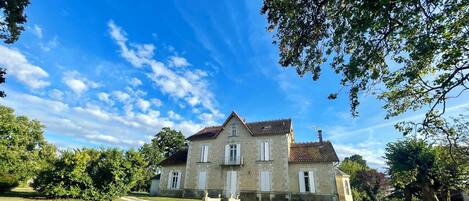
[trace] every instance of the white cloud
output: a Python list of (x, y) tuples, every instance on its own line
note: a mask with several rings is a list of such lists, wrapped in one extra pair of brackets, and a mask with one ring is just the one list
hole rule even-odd
[(150, 102), (145, 100), (141, 98), (140, 97), (137, 101), (137, 104), (136, 102), (138, 109), (139, 107), (142, 111), (146, 112), (149, 109), (151, 105)]
[(43, 35), (42, 28), (38, 25), (36, 23), (33, 27), (33, 33), (40, 39), (42, 39)]
[(177, 120), (182, 120), (182, 117), (178, 114), (175, 112), (171, 110), (169, 112), (168, 110), (168, 115), (170, 119)]
[(163, 105), (162, 101), (159, 99), (155, 98), (150, 100), (153, 105), (157, 107), (159, 107)]
[(184, 57), (176, 56), (171, 56), (169, 61), (169, 65), (172, 66), (179, 67), (183, 67), (190, 66), (190, 64)]
[[(219, 118), (222, 116), (215, 105), (215, 99), (213, 94), (208, 87), (207, 80), (200, 79), (207, 75), (202, 71), (193, 71), (177, 72), (170, 69), (163, 63), (152, 58), (154, 49), (154, 46), (147, 44), (140, 45), (142, 44), (129, 43), (132, 45), (127, 45), (128, 40), (124, 31), (111, 20), (108, 24), (110, 35), (120, 47), (121, 56), (136, 67), (142, 67), (143, 65), (150, 66), (153, 72), (149, 76), (164, 94), (166, 94), (177, 100), (182, 100), (194, 107), (201, 106), (212, 113), (215, 116)], [(189, 64), (183, 57), (172, 57), (172, 61), (175, 61), (179, 65)]]
[(104, 102), (107, 103), (112, 106), (115, 103), (110, 99), (110, 95), (109, 94), (104, 92), (101, 92), (97, 94), (99, 100)]
[(150, 139), (146, 137), (152, 135), (157, 131), (166, 126), (182, 131), (187, 136), (194, 133), (204, 125), (196, 123), (190, 121), (185, 121), (177, 123), (172, 120), (178, 115), (175, 114), (171, 117), (161, 115), (159, 111), (150, 109), (150, 107), (146, 113), (136, 112), (132, 116), (118, 112), (120, 108), (110, 108), (106, 109), (92, 104), (87, 104), (83, 106), (75, 106), (71, 107), (63, 102), (33, 95), (25, 94), (10, 90), (6, 90), (8, 95), (4, 100), (4, 104), (15, 109), (18, 114), (25, 115), (42, 122), (46, 127), (46, 132), (58, 135), (66, 135), (72, 138), (75, 143), (87, 144), (90, 142), (99, 145), (116, 145), (122, 147), (137, 147)]
[(62, 80), (73, 92), (79, 95), (83, 93), (89, 89), (90, 88), (97, 88), (101, 85), (93, 81), (91, 81), (81, 75), (76, 71), (69, 71), (64, 73), (64, 76)]
[(127, 93), (120, 91), (113, 91), (112, 94), (116, 99), (123, 103), (124, 103), (130, 99), (130, 95)]
[(54, 89), (50, 90), (48, 94), (49, 96), (50, 97), (56, 100), (63, 100), (64, 93), (61, 91), (57, 89)]
[(8, 48), (4, 46), (0, 45), (0, 66), (7, 68), (7, 76), (11, 75), (15, 77), (19, 81), (31, 88), (36, 89), (45, 87), (50, 85), (50, 83), (44, 79), (48, 77), (48, 73), (38, 66), (31, 64), (26, 58), (23, 54), (16, 50)]
[(133, 77), (135, 78), (133, 78), (130, 80), (130, 84), (135, 87), (141, 85), (142, 85), (142, 81), (137, 78)]

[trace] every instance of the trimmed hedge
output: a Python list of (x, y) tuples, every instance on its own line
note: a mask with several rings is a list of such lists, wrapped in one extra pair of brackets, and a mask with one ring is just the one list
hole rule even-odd
[(4, 192), (9, 191), (13, 188), (18, 186), (19, 184), (19, 182), (17, 178), (10, 174), (2, 173), (0, 173), (0, 192)]

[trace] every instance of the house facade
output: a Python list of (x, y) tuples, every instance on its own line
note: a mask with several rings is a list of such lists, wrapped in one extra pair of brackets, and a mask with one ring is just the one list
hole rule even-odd
[(188, 138), (188, 149), (175, 153), (161, 163), (161, 179), (159, 185), (159, 195), (178, 197), (202, 197), (206, 190), (210, 197), (222, 197), (239, 196), (243, 201), (256, 200), (338, 200), (335, 166), (339, 160), (331, 143), (326, 141), (303, 143), (295, 143), (291, 119), (254, 122), (247, 123), (233, 111), (221, 126), (207, 127)]

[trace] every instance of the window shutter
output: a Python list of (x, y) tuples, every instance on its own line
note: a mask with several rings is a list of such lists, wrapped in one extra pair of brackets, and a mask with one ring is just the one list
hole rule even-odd
[(264, 142), (261, 142), (260, 145), (260, 155), (261, 155), (260, 159), (261, 161), (265, 160), (265, 153)]
[(308, 176), (309, 174), (309, 181), (310, 191), (311, 193), (315, 193), (316, 192), (315, 185), (315, 180), (314, 173), (313, 171), (309, 171)]
[(205, 145), (204, 147), (204, 151), (203, 162), (208, 162), (208, 153), (209, 149), (208, 145)]
[(229, 144), (227, 145), (225, 145), (225, 164), (229, 164), (229, 155), (230, 149)]
[(226, 182), (225, 186), (226, 186), (227, 195), (229, 195), (228, 192), (229, 192), (231, 188), (230, 186), (231, 182), (230, 183), (231, 177), (231, 171), (227, 171), (226, 174)]
[(301, 171), (298, 173), (299, 183), (299, 188), (301, 193), (304, 193), (305, 191), (305, 186), (304, 177), (304, 173), (305, 172)]
[(199, 173), (199, 179), (198, 184), (199, 190), (203, 190), (206, 189), (206, 172), (204, 171), (200, 172)]
[(258, 160), (262, 160), (262, 142), (258, 141), (257, 142), (258, 152), (259, 158), (258, 156)]
[(270, 191), (271, 182), (270, 177), (270, 172), (268, 171), (261, 171), (260, 174), (260, 191), (267, 192), (265, 191)]
[[(232, 191), (236, 189), (237, 183), (237, 172), (235, 171), (231, 171), (230, 186), (230, 191)], [(236, 196), (234, 194), (237, 192), (230, 192), (234, 195), (232, 196)]]
[(200, 162), (203, 162), (204, 157), (204, 153), (205, 149), (203, 148), (206, 146), (202, 145), (200, 147)]
[(266, 161), (270, 160), (270, 149), (269, 144), (270, 143), (266, 142), (265, 143), (264, 149), (265, 147), (264, 155), (265, 153), (264, 160), (266, 160)]
[(167, 189), (170, 189), (171, 188), (172, 178), (172, 171), (170, 171), (168, 177), (167, 185)]
[(236, 159), (236, 164), (240, 164), (240, 159), (241, 153), (240, 144), (237, 144), (236, 147), (236, 154), (237, 152)]
[(181, 179), (181, 177), (182, 173), (180, 172), (178, 172), (177, 177), (177, 185), (176, 189), (180, 189)]

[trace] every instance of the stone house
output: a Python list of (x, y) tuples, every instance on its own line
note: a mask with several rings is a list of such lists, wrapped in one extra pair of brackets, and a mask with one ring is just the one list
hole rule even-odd
[(320, 142), (294, 143), (294, 133), (291, 119), (286, 119), (255, 122), (246, 122), (233, 111), (222, 125), (204, 128), (195, 134), (187, 138), (188, 144), (188, 149), (177, 152), (162, 162), (161, 177), (159, 189), (159, 195), (177, 197), (202, 197), (207, 190), (210, 197), (229, 197), (238, 195), (243, 201), (258, 200), (338, 200), (338, 194), (336, 180), (336, 170), (335, 166), (339, 160), (333, 147), (329, 141), (323, 141), (320, 134)]

